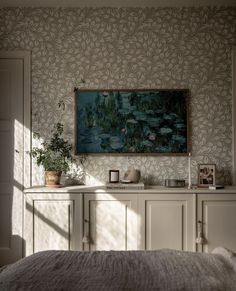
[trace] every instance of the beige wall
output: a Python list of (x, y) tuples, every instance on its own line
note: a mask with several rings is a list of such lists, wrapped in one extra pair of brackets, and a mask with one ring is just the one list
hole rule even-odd
[[(74, 8), (10, 8), (0, 10), (0, 50), (28, 50), (32, 52), (32, 126), (34, 131), (39, 131), (46, 139), (49, 135), (52, 123), (62, 120), (65, 124), (67, 136), (73, 141), (74, 124), (73, 113), (73, 88), (80, 85), (80, 78), (86, 79), (85, 88), (187, 88), (191, 89), (190, 118), (192, 133), (192, 181), (197, 182), (197, 163), (216, 163), (218, 171), (217, 182), (232, 183), (232, 128), (231, 111), (232, 105), (231, 78), (231, 50), (236, 44), (236, 8), (121, 8)], [(88, 158), (85, 164), (88, 183), (93, 181), (88, 177), (94, 177), (100, 181), (106, 181), (109, 168), (118, 168), (123, 172), (131, 165), (140, 169), (146, 182), (161, 184), (164, 178), (187, 178), (187, 157), (128, 157), (94, 156)], [(33, 166), (33, 184), (42, 183), (41, 172)], [(63, 98), (66, 104), (66, 110), (62, 115), (56, 104)]]

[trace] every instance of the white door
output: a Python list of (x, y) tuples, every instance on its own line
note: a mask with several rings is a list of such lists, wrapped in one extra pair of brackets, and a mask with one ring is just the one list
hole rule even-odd
[(37, 252), (47, 250), (71, 250), (71, 236), (72, 232), (73, 212), (72, 214), (73, 206), (73, 201), (67, 200), (50, 200), (35, 200), (34, 203), (34, 252)]
[(189, 251), (195, 251), (195, 214), (194, 210), (195, 196), (190, 194), (139, 194), (139, 210), (141, 221), (141, 249), (150, 250), (156, 250), (166, 248)]
[(231, 250), (236, 251), (236, 194), (199, 194), (198, 197), (198, 220), (202, 222), (203, 233), (205, 240), (204, 244), (198, 248), (199, 251), (210, 252), (215, 248), (221, 246), (227, 248)]
[(22, 225), (23, 193), (22, 195), (23, 183), (23, 158), (24, 154), (23, 133), (24, 129), (23, 124), (23, 109), (24, 85), (23, 72), (24, 66), (23, 59), (6, 59), (0, 58), (0, 265), (2, 265), (13, 262), (22, 257), (22, 248), (23, 244)]
[(137, 250), (137, 195), (133, 194), (111, 194), (105, 193), (103, 194), (84, 194), (84, 235), (89, 237), (89, 242), (83, 245), (85, 250)]
[(34, 193), (29, 193), (25, 194), (25, 205), (24, 236), (26, 248), (26, 256), (27, 256), (40, 251), (51, 250), (82, 250), (82, 193), (42, 193), (36, 192)]

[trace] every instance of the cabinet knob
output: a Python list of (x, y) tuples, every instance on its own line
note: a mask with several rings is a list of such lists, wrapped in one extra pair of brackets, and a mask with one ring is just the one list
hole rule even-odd
[(82, 241), (82, 243), (86, 243), (86, 244), (90, 242), (88, 235), (84, 235)]
[(198, 235), (195, 241), (196, 241), (197, 244), (204, 244), (204, 240), (205, 241), (203, 236), (200, 234), (198, 234)]
[(85, 219), (84, 218), (84, 223), (88, 224), (86, 225), (88, 226), (84, 228), (88, 230), (85, 231), (84, 237), (83, 235), (82, 243), (87, 244), (91, 243), (90, 242), (89, 233), (89, 220)]
[(203, 225), (202, 221), (199, 220), (198, 223), (198, 233), (197, 237), (195, 241), (197, 244), (203, 244), (205, 243), (205, 239), (203, 234), (202, 225)]

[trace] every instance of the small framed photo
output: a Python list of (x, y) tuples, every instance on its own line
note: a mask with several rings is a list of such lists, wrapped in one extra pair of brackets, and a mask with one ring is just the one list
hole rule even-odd
[(119, 170), (109, 170), (109, 183), (118, 183), (119, 181)]
[(201, 187), (207, 187), (210, 185), (215, 185), (215, 179), (216, 165), (214, 164), (199, 164), (198, 175), (198, 186)]

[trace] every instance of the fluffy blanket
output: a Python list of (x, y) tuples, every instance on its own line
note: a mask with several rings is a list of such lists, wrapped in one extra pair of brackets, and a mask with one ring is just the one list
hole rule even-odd
[(0, 290), (5, 291), (22, 290), (49, 291), (100, 290), (138, 290), (142, 291), (161, 290), (173, 291), (184, 290), (198, 291), (199, 290), (207, 291), (209, 290), (216, 291), (220, 290), (225, 291), (236, 290), (236, 264), (229, 252), (220, 250), (212, 254), (207, 254), (177, 251), (171, 250), (161, 250), (157, 251), (101, 251), (87, 252), (65, 251), (50, 251), (40, 252), (22, 259), (14, 264), (0, 268)]

